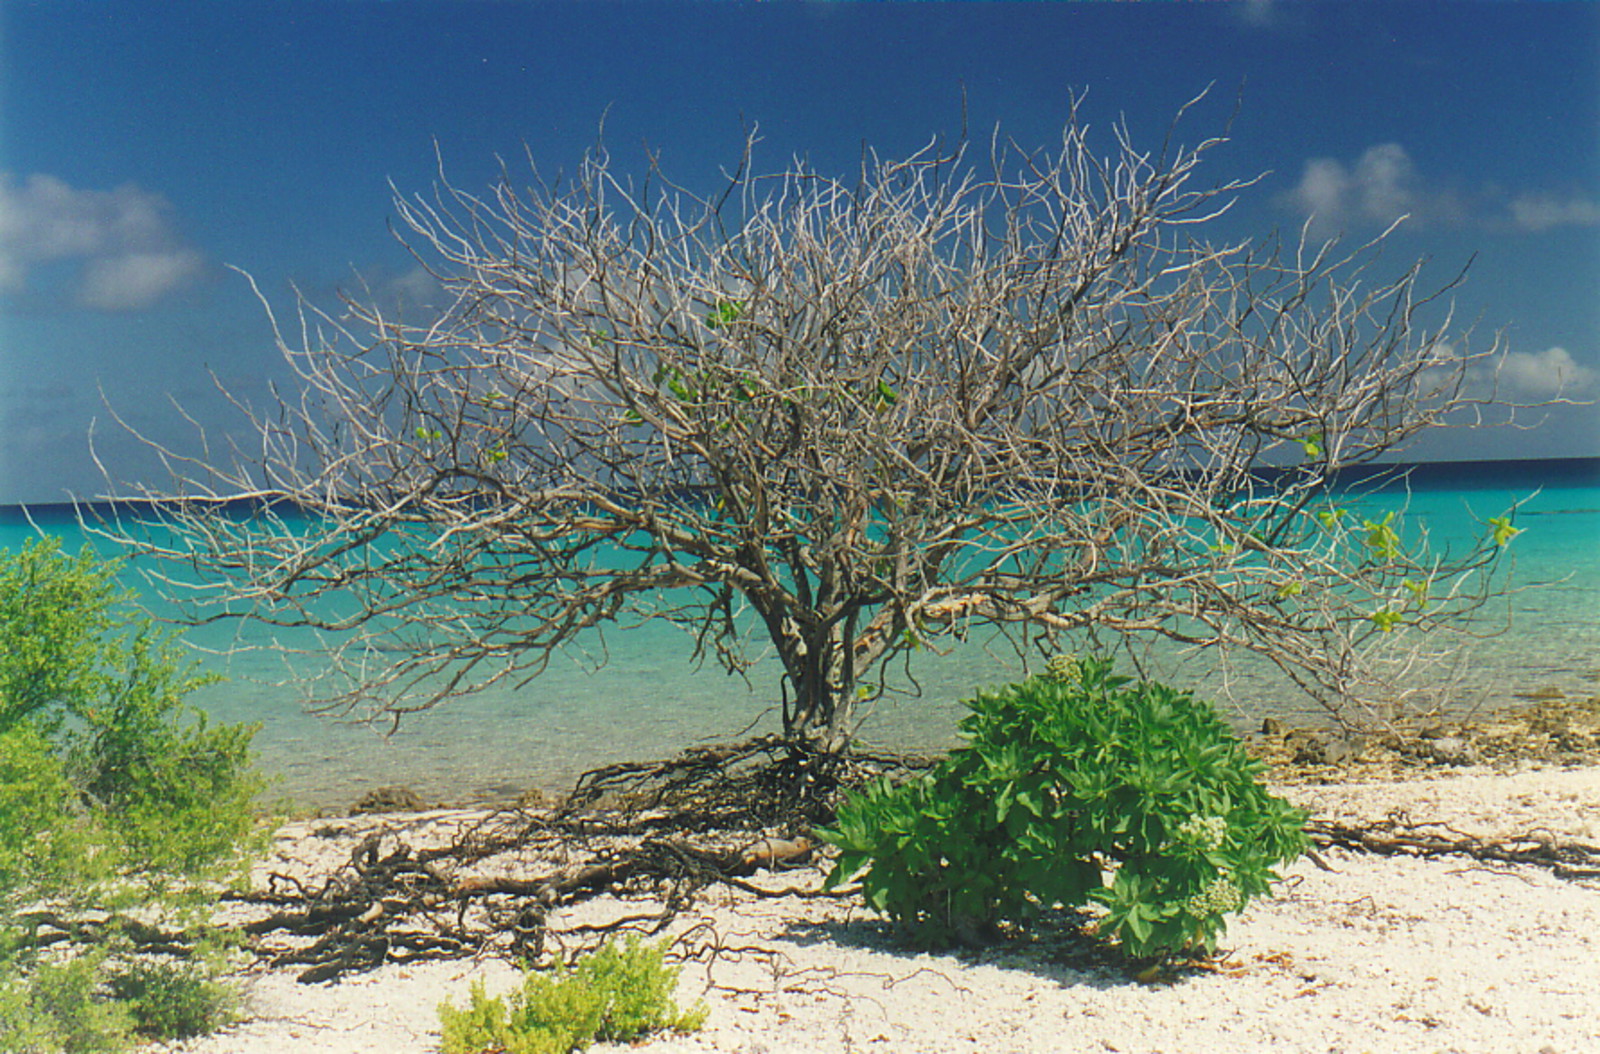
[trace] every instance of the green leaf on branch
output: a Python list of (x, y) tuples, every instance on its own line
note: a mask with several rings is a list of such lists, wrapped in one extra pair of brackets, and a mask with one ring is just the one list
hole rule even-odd
[(708, 328), (715, 329), (728, 325), (739, 320), (744, 315), (744, 305), (741, 301), (726, 300), (717, 302), (713, 309), (705, 315), (705, 323)]
[(1323, 432), (1318, 431), (1303, 437), (1298, 440), (1307, 458), (1312, 459), (1317, 459), (1323, 456), (1325, 436)]
[(878, 379), (872, 401), (873, 408), (881, 412), (891, 408), (898, 402), (899, 396), (895, 389), (882, 379)]
[(1400, 613), (1388, 610), (1379, 610), (1368, 616), (1381, 632), (1392, 632), (1396, 626), (1402, 623), (1403, 617)]
[(1491, 530), (1491, 535), (1493, 542), (1497, 547), (1506, 545), (1517, 535), (1522, 533), (1522, 529), (1512, 526), (1511, 517), (1503, 517), (1489, 518), (1488, 523)]
[(671, 367), (666, 372), (664, 377), (667, 388), (680, 402), (691, 403), (698, 401), (697, 393), (691, 383), (687, 380), (688, 376), (685, 372), (675, 367)]
[(1381, 521), (1363, 520), (1363, 528), (1367, 533), (1365, 544), (1374, 556), (1386, 560), (1397, 560), (1402, 554), (1399, 535), (1392, 525), (1396, 513), (1389, 511)]
[(1404, 579), (1401, 584), (1410, 594), (1414, 603), (1420, 608), (1425, 608), (1431, 599), (1429, 595), (1431, 584), (1427, 581), (1418, 582), (1410, 579)]

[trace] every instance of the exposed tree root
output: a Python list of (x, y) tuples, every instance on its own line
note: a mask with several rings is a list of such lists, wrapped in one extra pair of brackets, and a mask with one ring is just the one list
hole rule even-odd
[(878, 774), (907, 772), (932, 766), (937, 758), (860, 751), (828, 752), (775, 734), (731, 744), (694, 748), (666, 761), (616, 764), (592, 770), (582, 775), (561, 810), (566, 816), (609, 803), (634, 812), (669, 809), (679, 830), (745, 829), (756, 826), (807, 824), (830, 818), (843, 790)]
[(1559, 877), (1576, 880), (1600, 878), (1600, 846), (1561, 841), (1548, 831), (1536, 831), (1506, 839), (1487, 839), (1462, 832), (1438, 822), (1413, 822), (1402, 813), (1391, 813), (1384, 821), (1358, 826), (1323, 820), (1311, 820), (1306, 826), (1314, 844), (1321, 848), (1338, 847), (1356, 851), (1386, 855), (1403, 855), (1427, 858), (1458, 854), (1486, 863), (1531, 865), (1546, 868)]
[[(706, 888), (719, 884), (762, 895), (819, 895), (815, 883), (779, 888), (756, 873), (805, 863), (815, 848), (809, 825), (828, 820), (843, 789), (880, 773), (903, 775), (930, 763), (927, 759), (872, 755), (827, 756), (768, 737), (728, 746), (698, 749), (658, 763), (610, 766), (585, 774), (567, 800), (554, 808), (501, 810), (455, 828), (413, 838), (387, 826), (367, 836), (333, 874), (314, 879), (275, 872), (264, 891), (240, 898), (267, 911), (242, 927), (271, 965), (302, 965), (301, 982), (320, 982), (387, 963), (499, 953), (532, 962), (557, 958), (621, 932), (659, 933)], [(1545, 831), (1495, 841), (1392, 813), (1386, 820), (1361, 826), (1315, 819), (1306, 826), (1314, 846), (1388, 855), (1463, 856), (1486, 863), (1541, 866), (1568, 880), (1600, 880), (1600, 847), (1560, 841)]]
[(719, 883), (767, 895), (816, 893), (802, 889), (774, 890), (747, 880), (758, 871), (804, 863), (814, 848), (809, 825), (829, 819), (843, 788), (879, 773), (905, 773), (932, 763), (926, 759), (858, 753), (846, 756), (823, 754), (772, 736), (727, 746), (696, 749), (664, 762), (607, 766), (584, 775), (566, 801), (551, 810), (505, 809), (462, 828), (443, 844), (417, 847), (387, 829), (368, 836), (338, 871), (314, 884), (284, 873), (271, 875), (266, 891), (241, 898), (272, 911), (243, 927), (272, 965), (302, 964), (301, 982), (326, 981), (390, 961), (456, 957), (495, 951), (532, 961), (624, 931), (659, 932), (706, 887)]

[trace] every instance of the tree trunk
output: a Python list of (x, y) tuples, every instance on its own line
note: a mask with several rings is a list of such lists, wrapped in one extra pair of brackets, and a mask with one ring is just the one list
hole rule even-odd
[(786, 667), (786, 687), (794, 690), (793, 706), (786, 704), (783, 712), (785, 736), (812, 751), (839, 755), (848, 750), (851, 738), (850, 725), (854, 710), (854, 684), (850, 683), (839, 657), (842, 651), (837, 627), (801, 641), (777, 642)]

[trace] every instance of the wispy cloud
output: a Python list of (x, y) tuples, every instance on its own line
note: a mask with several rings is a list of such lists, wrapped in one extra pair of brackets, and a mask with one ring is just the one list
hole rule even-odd
[[(376, 307), (398, 318), (413, 322), (434, 317), (448, 300), (446, 290), (439, 280), (425, 267), (418, 265), (404, 271), (397, 271), (385, 264), (373, 264), (353, 271), (349, 280), (336, 286), (311, 291), (312, 299), (326, 302), (348, 296), (365, 305)], [(341, 317), (348, 319), (348, 313)]]
[(1372, 145), (1350, 164), (1328, 156), (1306, 160), (1296, 186), (1279, 197), (1279, 204), (1309, 219), (1312, 234), (1319, 237), (1388, 225), (1405, 216), (1418, 225), (1466, 226), (1505, 231), (1540, 232), (1559, 227), (1600, 225), (1600, 204), (1580, 195), (1559, 195), (1543, 192), (1526, 192), (1513, 197), (1487, 188), (1469, 194), (1425, 177), (1401, 144), (1392, 142)]
[(74, 298), (83, 306), (99, 310), (126, 311), (147, 308), (194, 278), (203, 267), (203, 256), (180, 236), (174, 224), (172, 206), (164, 197), (129, 183), (108, 191), (75, 188), (57, 177), (38, 173), (19, 183), (12, 175), (0, 173), (0, 292), (17, 293), (28, 289), (36, 271), (48, 265), (64, 262), (80, 265), (72, 281)]
[(1274, 0), (1243, 0), (1234, 6), (1234, 11), (1237, 18), (1247, 25), (1261, 27), (1275, 25), (1281, 14), (1281, 10)]
[(79, 295), (80, 302), (89, 307), (105, 310), (136, 310), (151, 305), (173, 290), (183, 285), (200, 270), (202, 259), (199, 253), (190, 249), (177, 248), (163, 251), (135, 252), (91, 260), (86, 266)]
[(432, 274), (422, 267), (418, 266), (386, 282), (384, 287), (387, 294), (401, 302), (403, 306), (430, 306), (439, 301), (443, 294), (443, 289), (439, 282)]
[(1501, 392), (1513, 399), (1546, 399), (1561, 396), (1580, 398), (1592, 392), (1600, 378), (1600, 372), (1577, 362), (1564, 347), (1554, 346), (1539, 352), (1510, 352), (1499, 364), (1497, 379)]
[(1519, 229), (1535, 232), (1566, 226), (1600, 226), (1600, 203), (1577, 195), (1559, 196), (1552, 194), (1526, 194), (1513, 199), (1509, 206), (1512, 220)]

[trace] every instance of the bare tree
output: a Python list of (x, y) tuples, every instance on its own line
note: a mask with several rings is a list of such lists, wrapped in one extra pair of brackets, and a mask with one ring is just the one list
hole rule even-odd
[[(1346, 255), (1334, 245), (1211, 243), (1202, 232), (1249, 182), (1199, 186), (1196, 169), (1220, 139), (1144, 153), (1115, 127), (1109, 157), (1096, 154), (1075, 106), (1057, 148), (933, 143), (902, 161), (865, 153), (858, 174), (841, 181), (796, 162), (772, 176), (753, 173), (754, 135), (716, 195), (700, 196), (651, 170), (635, 183), (597, 146), (568, 179), (504, 176), (486, 197), (441, 182), (431, 197), (396, 198), (406, 241), (443, 286), (447, 305), (420, 323), (366, 295), (334, 315), (302, 302), (292, 341), (273, 320), (299, 387), (254, 419), (259, 447), (191, 458), (165, 449), (176, 481), (154, 492), (171, 533), (133, 540), (206, 586), (198, 616), (335, 630), (351, 680), (322, 702), (400, 715), (488, 685), (537, 674), (565, 644), (608, 625), (663, 618), (691, 632), (695, 655), (740, 672), (763, 650), (777, 659), (785, 732), (833, 750), (847, 743), (860, 702), (888, 690), (892, 668), (986, 625), (1025, 653), (1087, 628), (1261, 653), (1343, 716), (1374, 698), (1362, 654), (1404, 630), (1450, 625), (1482, 601), (1499, 536), (1444, 558), (1392, 522), (1345, 516), (1330, 485), (1336, 470), (1372, 461), (1474, 405), (1462, 386), (1469, 366), (1496, 350), (1463, 351), (1441, 289), (1423, 293), (1418, 264), (1387, 280), (1376, 276), (1377, 242)], [(222, 499), (253, 499), (257, 514), (239, 517)]]

